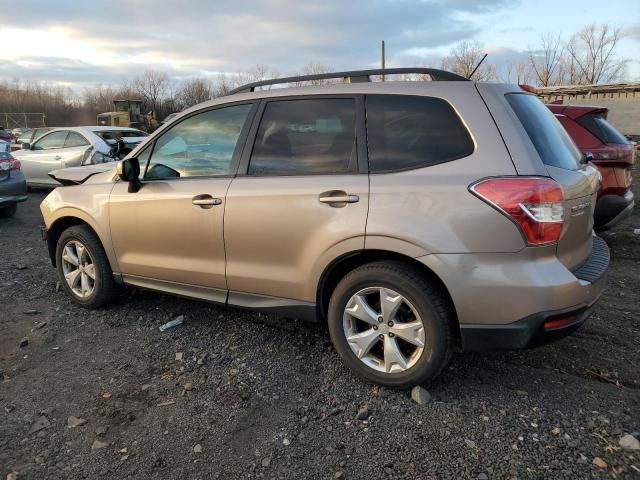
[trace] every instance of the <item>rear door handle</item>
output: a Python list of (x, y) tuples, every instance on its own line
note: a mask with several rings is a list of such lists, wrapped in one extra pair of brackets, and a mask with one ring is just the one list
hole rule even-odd
[(222, 200), (219, 198), (215, 198), (210, 195), (206, 194), (202, 194), (193, 197), (192, 200), (193, 205), (197, 205), (204, 209), (208, 209), (214, 206), (222, 204)]
[(54, 155), (54, 160), (58, 161), (62, 159), (62, 157), (58, 155), (56, 155), (55, 157)]
[(352, 194), (348, 194), (332, 196), (330, 195), (322, 194), (319, 198), (320, 202), (329, 204), (344, 203), (355, 203), (359, 201), (359, 196)]

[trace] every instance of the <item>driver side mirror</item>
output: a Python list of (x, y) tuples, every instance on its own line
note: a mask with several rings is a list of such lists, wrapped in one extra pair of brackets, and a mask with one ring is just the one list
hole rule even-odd
[(21, 142), (21, 149), (24, 150), (30, 150), (31, 148), (31, 144), (27, 142), (23, 142), (22, 144)]
[(140, 172), (140, 168), (138, 159), (134, 157), (119, 161), (116, 166), (117, 173), (120, 179), (129, 183), (128, 193), (133, 193), (138, 192), (142, 185), (139, 179)]

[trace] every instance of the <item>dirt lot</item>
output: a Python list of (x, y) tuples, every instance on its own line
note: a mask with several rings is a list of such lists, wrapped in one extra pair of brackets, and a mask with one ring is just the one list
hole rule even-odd
[[(74, 306), (56, 284), (56, 277), (39, 236), (40, 214), (37, 206), (45, 194), (36, 192), (12, 220), (0, 220), (0, 475), (18, 472), (19, 479), (64, 479), (333, 478), (487, 479), (504, 478), (640, 478), (640, 452), (623, 452), (617, 445), (623, 434), (640, 432), (640, 236), (632, 232), (640, 226), (640, 212), (605, 236), (613, 254), (608, 289), (589, 323), (570, 338), (531, 351), (482, 354), (458, 354), (439, 380), (428, 388), (434, 399), (424, 407), (412, 402), (407, 392), (392, 391), (365, 384), (345, 370), (321, 326), (234, 310), (143, 291), (129, 291), (118, 305), (92, 313)], [(183, 314), (183, 326), (161, 333), (157, 327)], [(67, 427), (70, 415), (87, 421), (80, 426)], [(369, 420), (357, 420), (357, 411), (367, 405)], [(18, 347), (24, 337), (29, 345)]]

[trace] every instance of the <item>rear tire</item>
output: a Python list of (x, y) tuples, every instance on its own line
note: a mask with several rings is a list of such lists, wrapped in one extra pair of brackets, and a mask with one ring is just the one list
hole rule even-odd
[(416, 269), (404, 263), (395, 261), (381, 261), (364, 265), (347, 274), (337, 285), (331, 297), (328, 310), (328, 327), (333, 344), (347, 366), (355, 373), (367, 381), (393, 388), (407, 388), (432, 381), (450, 361), (453, 351), (452, 326), (453, 314), (444, 296)]
[(56, 256), (57, 269), (60, 282), (74, 302), (88, 309), (94, 309), (102, 307), (112, 302), (115, 297), (117, 290), (109, 262), (100, 241), (92, 229), (85, 225), (76, 225), (63, 231), (57, 243)]
[(14, 204), (7, 206), (0, 209), (0, 216), (5, 218), (9, 218), (15, 215), (15, 214), (17, 210), (17, 204)]

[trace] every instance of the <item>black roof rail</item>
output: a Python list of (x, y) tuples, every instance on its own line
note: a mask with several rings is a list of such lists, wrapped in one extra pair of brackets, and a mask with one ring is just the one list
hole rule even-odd
[(410, 67), (406, 68), (398, 68), (376, 69), (338, 72), (307, 75), (279, 78), (254, 82), (243, 85), (228, 92), (227, 95), (245, 92), (253, 92), (258, 87), (279, 84), (341, 78), (346, 80), (350, 83), (365, 82), (371, 82), (370, 76), (375, 75), (418, 74), (428, 74), (433, 81), (469, 81), (469, 79), (454, 73), (439, 69), (416, 67), (417, 68)]

